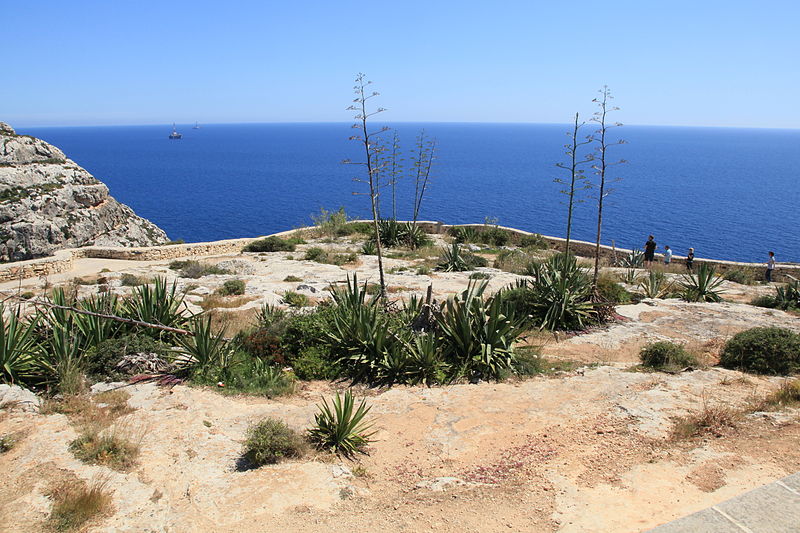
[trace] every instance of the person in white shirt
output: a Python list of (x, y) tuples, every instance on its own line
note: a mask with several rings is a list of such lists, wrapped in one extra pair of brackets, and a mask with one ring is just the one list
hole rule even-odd
[(769, 251), (769, 258), (766, 264), (767, 268), (765, 274), (765, 278), (767, 282), (772, 282), (772, 274), (775, 267), (775, 255), (773, 251)]
[(664, 250), (665, 248), (664, 255), (664, 263), (665, 265), (669, 265), (671, 261), (673, 253), (669, 246), (665, 245)]

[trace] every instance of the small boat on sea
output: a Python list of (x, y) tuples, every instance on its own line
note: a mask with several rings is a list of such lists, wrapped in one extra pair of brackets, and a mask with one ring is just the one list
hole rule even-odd
[(200, 127), (197, 121), (193, 127), (193, 129), (200, 129)]
[(169, 136), (169, 139), (180, 139), (182, 138), (182, 134), (178, 133), (176, 130), (175, 123), (173, 123), (173, 128), (172, 132)]

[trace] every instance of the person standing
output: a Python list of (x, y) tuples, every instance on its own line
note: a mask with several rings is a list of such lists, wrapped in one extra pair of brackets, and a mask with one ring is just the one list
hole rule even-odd
[(694, 253), (694, 249), (690, 247), (687, 255), (686, 258), (686, 268), (690, 271), (694, 270), (693, 269), (693, 263), (695, 255)]
[(664, 263), (667, 267), (668, 266), (670, 265), (673, 254), (673, 253), (669, 246), (665, 244), (664, 259)]
[(649, 266), (654, 260), (654, 255), (657, 245), (654, 239), (654, 235), (649, 235), (648, 239), (644, 247), (644, 259), (645, 263)]
[(772, 282), (772, 274), (775, 267), (775, 255), (773, 251), (769, 251), (769, 258), (766, 264), (765, 278), (767, 282)]

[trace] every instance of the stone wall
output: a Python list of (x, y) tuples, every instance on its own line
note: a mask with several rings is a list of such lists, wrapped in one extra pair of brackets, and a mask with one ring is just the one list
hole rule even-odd
[[(189, 243), (148, 247), (89, 247), (61, 250), (56, 252), (53, 256), (31, 260), (0, 264), (0, 282), (53, 275), (70, 271), (76, 258), (99, 258), (120, 260), (149, 261), (170, 260), (179, 258), (234, 254), (239, 253), (244, 246), (253, 241), (264, 237), (233, 239), (200, 243)], [(700, 258), (695, 258), (695, 264), (705, 263), (713, 265), (720, 274), (732, 270), (750, 270), (758, 280), (763, 276), (765, 267), (758, 263), (747, 263)], [(425, 231), (432, 234), (443, 234), (453, 227), (473, 227), (479, 230), (485, 226), (481, 224), (448, 225), (434, 221), (419, 221), (418, 225)], [(789, 276), (800, 278), (800, 265), (784, 265), (778, 264), (773, 279), (777, 281), (788, 281)], [(600, 254), (607, 264), (613, 264), (614, 260), (629, 254), (632, 250), (601, 245)], [(570, 244), (571, 250), (580, 256), (592, 257), (595, 249), (594, 243), (576, 240), (572, 240)], [(552, 248), (563, 251), (565, 247), (565, 239), (551, 236), (541, 236)], [(502, 230), (521, 236), (535, 234), (518, 229), (498, 226)], [(285, 237), (302, 230), (289, 230), (272, 235)], [(685, 256), (673, 256), (673, 263), (685, 264)], [(656, 254), (657, 260), (661, 261), (661, 254)]]

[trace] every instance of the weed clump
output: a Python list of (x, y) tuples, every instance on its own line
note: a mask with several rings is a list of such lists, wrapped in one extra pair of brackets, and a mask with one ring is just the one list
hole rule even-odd
[(800, 335), (790, 330), (776, 327), (762, 327), (751, 329), (738, 333), (726, 343), (720, 358), (720, 363), (723, 367), (760, 374), (770, 374), (785, 375), (793, 373), (800, 369)]
[(297, 308), (301, 307), (305, 307), (309, 305), (309, 300), (308, 296), (304, 294), (291, 291), (285, 291), (283, 297), (283, 302), (287, 304), (288, 306)]
[(93, 519), (108, 514), (111, 509), (112, 497), (106, 486), (106, 480), (95, 480), (88, 484), (82, 480), (64, 482), (50, 493), (53, 504), (49, 519), (49, 523), (54, 530), (65, 532), (78, 530)]
[(250, 243), (243, 248), (243, 252), (292, 252), (296, 250), (296, 245), (305, 243), (304, 240), (296, 237), (288, 239), (282, 239), (276, 236), (270, 236)]
[(696, 366), (698, 362), (694, 355), (688, 353), (682, 345), (667, 341), (658, 341), (660, 342), (651, 343), (642, 348), (639, 356), (643, 366), (650, 368), (661, 370), (673, 370), (692, 366)]
[(150, 280), (141, 276), (137, 276), (133, 274), (127, 273), (123, 273), (120, 278), (120, 282), (122, 286), (141, 286), (150, 283)]
[(673, 427), (672, 436), (673, 440), (681, 440), (696, 437), (705, 434), (710, 434), (716, 437), (722, 437), (727, 429), (735, 428), (741, 414), (729, 407), (720, 405), (714, 406), (709, 405), (704, 401), (703, 408), (699, 411), (678, 419)]
[(200, 262), (195, 260), (177, 260), (172, 262), (168, 265), (170, 269), (179, 271), (180, 277), (185, 278), (197, 279), (209, 275), (223, 275), (231, 273), (227, 270), (218, 266)]
[(234, 280), (228, 280), (224, 282), (222, 287), (217, 290), (217, 293), (223, 296), (240, 296), (245, 294), (245, 289), (246, 285), (243, 280), (236, 279)]
[(285, 458), (301, 457), (305, 451), (306, 445), (301, 435), (292, 429), (285, 422), (272, 418), (266, 418), (248, 429), (244, 446), (244, 457), (247, 462), (255, 466), (261, 466), (267, 464), (274, 464)]
[(101, 432), (97, 427), (90, 427), (70, 444), (69, 448), (78, 459), (89, 464), (104, 465), (117, 470), (126, 470), (132, 466), (139, 452), (139, 444), (131, 441), (117, 429)]

